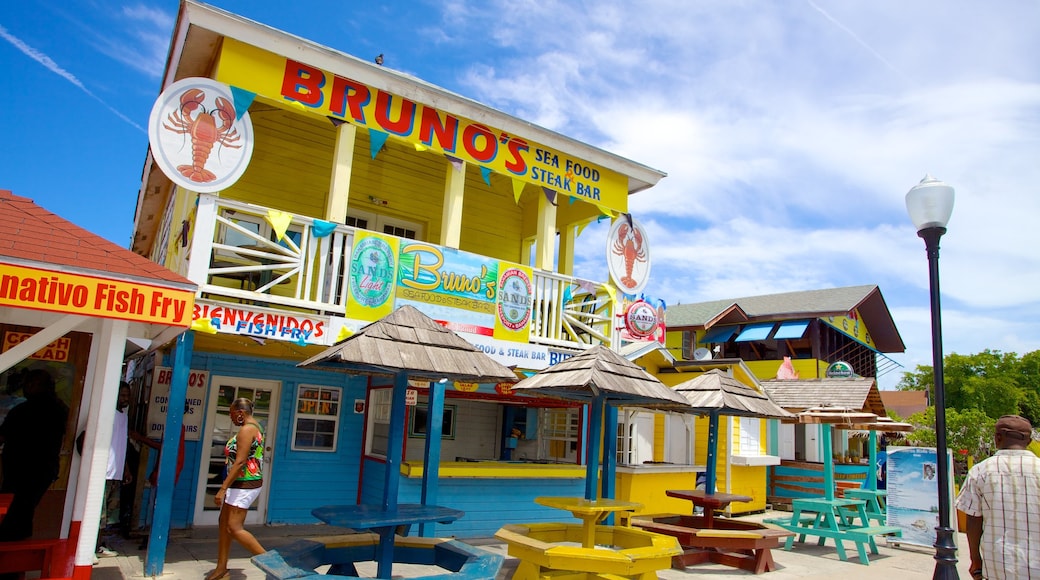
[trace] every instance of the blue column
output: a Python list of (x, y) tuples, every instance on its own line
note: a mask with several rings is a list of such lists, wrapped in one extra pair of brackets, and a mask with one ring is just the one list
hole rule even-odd
[[(444, 401), (445, 395), (445, 382), (432, 381), (429, 388), (427, 413), (426, 438), (424, 454), (424, 465), (422, 481), (421, 500), (422, 505), (436, 505), (439, 483), (439, 466), (441, 455), (441, 440), (443, 428)], [(420, 536), (433, 537), (435, 524), (420, 524), (419, 531)]]
[(392, 397), (385, 470), (383, 509), (388, 511), (397, 510), (401, 463), (403, 454), (406, 402), (408, 379), (406, 372), (400, 372), (395, 375)]
[(605, 407), (605, 414), (603, 434), (603, 459), (601, 492), (603, 498), (615, 499), (616, 489), (617, 430), (618, 426), (618, 407), (608, 404)]
[(157, 487), (153, 492), (156, 496), (149, 540), (145, 559), (144, 576), (161, 576), (168, 542), (179, 445), (183, 424), (184, 407), (195, 333), (187, 330), (176, 339), (173, 355), (171, 383), (161, 449), (166, 451), (160, 454)]
[(587, 441), (587, 467), (585, 499), (592, 500), (597, 500), (597, 484), (599, 477), (599, 462), (600, 442), (602, 438), (602, 434), (604, 399), (604, 395), (595, 395), (590, 408), (590, 417)]

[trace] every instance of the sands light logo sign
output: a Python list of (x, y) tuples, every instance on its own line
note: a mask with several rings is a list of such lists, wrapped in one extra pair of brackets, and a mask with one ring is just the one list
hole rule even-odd
[(498, 314), (500, 322), (506, 327), (512, 330), (518, 330), (526, 326), (531, 316), (531, 305), (532, 287), (530, 279), (524, 271), (514, 268), (510, 268), (503, 273), (499, 291)]

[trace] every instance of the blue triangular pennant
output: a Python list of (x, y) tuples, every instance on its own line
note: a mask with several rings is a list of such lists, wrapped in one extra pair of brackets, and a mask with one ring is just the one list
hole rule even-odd
[(490, 177), (492, 170), (486, 167), (482, 166), (481, 165), (480, 169), (482, 177), (484, 181), (489, 187), (491, 186), (490, 181)]
[(322, 238), (328, 236), (335, 230), (337, 224), (336, 223), (315, 219), (311, 227), (314, 238)]
[(241, 119), (248, 109), (255, 98), (256, 94), (252, 92), (233, 86), (230, 87), (233, 98), (233, 103), (236, 113), (236, 121)]
[(371, 158), (375, 159), (389, 137), (388, 133), (371, 129), (369, 129)]

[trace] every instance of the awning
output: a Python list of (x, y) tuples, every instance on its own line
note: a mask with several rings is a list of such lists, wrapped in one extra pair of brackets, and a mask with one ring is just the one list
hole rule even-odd
[(737, 332), (737, 327), (733, 326), (726, 326), (724, 327), (719, 327), (709, 330), (699, 342), (704, 344), (711, 343), (722, 343), (727, 341)]
[(773, 338), (779, 340), (784, 339), (800, 339), (804, 334), (810, 322), (809, 320), (800, 320), (798, 321), (788, 321), (781, 323)]
[(775, 324), (771, 322), (769, 323), (759, 323), (747, 325), (735, 339), (736, 343), (737, 342), (765, 340), (769, 335)]

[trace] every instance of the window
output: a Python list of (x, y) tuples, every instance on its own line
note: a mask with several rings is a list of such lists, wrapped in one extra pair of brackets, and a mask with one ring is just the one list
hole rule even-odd
[(423, 240), (423, 226), (418, 223), (369, 212), (351, 209), (346, 219), (346, 225), (362, 229), (380, 232), (385, 234), (407, 239)]
[(392, 389), (388, 388), (370, 390), (368, 410), (369, 414), (367, 452), (372, 455), (386, 457), (388, 446), (389, 427), (392, 399)]
[(761, 419), (745, 417), (739, 417), (739, 424), (740, 437), (739, 442), (739, 455), (748, 456), (757, 456), (762, 454), (761, 447)]
[(637, 465), (653, 460), (654, 414), (646, 412), (623, 411), (623, 417), (619, 417), (618, 428), (617, 457), (617, 463), (623, 465)]
[(694, 463), (693, 447), (695, 439), (695, 425), (693, 416), (685, 414), (674, 414), (670, 413), (665, 415), (665, 438), (666, 442), (664, 460), (669, 463), (683, 465), (690, 465)]
[(297, 390), (296, 409), (293, 432), (292, 451), (317, 451), (336, 452), (341, 395), (341, 388), (335, 387), (300, 385)]
[(577, 451), (580, 434), (580, 421), (577, 409), (569, 408), (550, 408), (541, 410), (539, 421), (539, 440), (544, 447), (542, 456), (554, 460), (577, 461)]
[[(425, 438), (427, 433), (428, 405), (425, 403), (418, 403), (413, 408), (410, 416), (408, 433), (410, 437), (414, 437)], [(455, 439), (455, 429), (456, 405), (445, 405), (443, 410), (442, 423), (442, 439)]]

